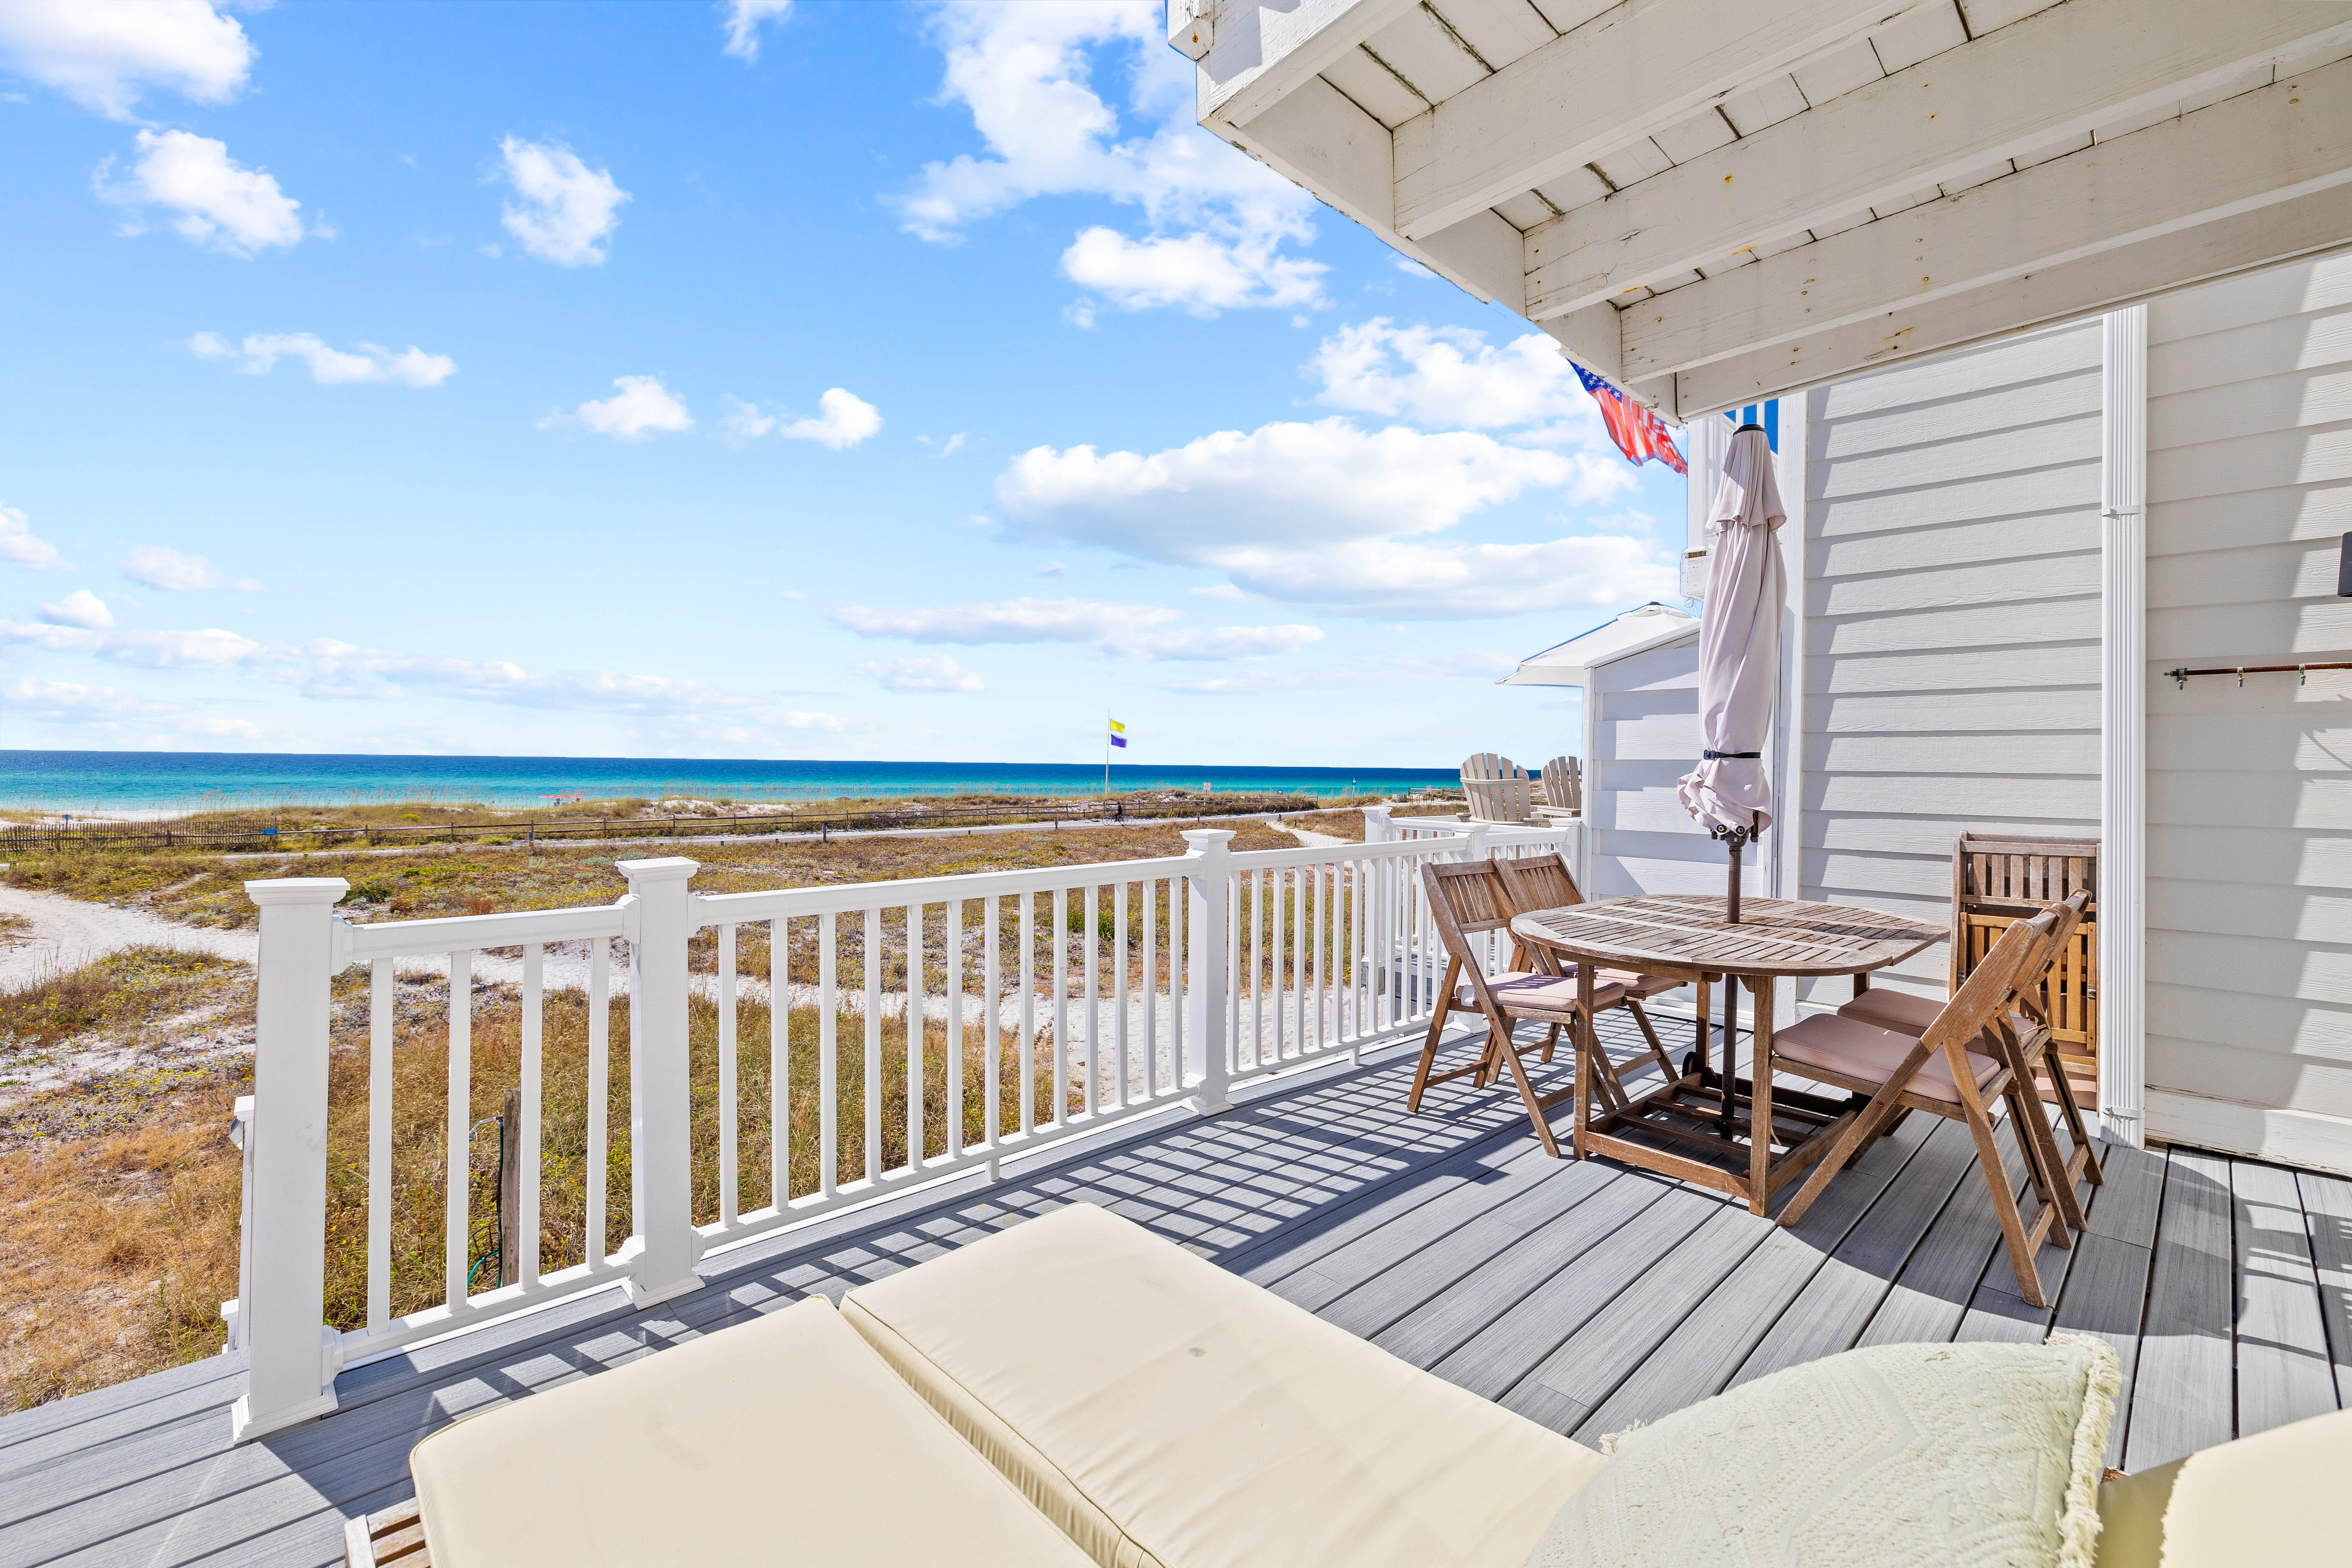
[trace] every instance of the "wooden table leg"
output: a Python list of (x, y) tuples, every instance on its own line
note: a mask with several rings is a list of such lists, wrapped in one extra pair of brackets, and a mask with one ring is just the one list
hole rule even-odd
[(1582, 962), (1577, 964), (1579, 1005), (1573, 1026), (1575, 1033), (1575, 1079), (1572, 1110), (1571, 1152), (1578, 1161), (1586, 1157), (1587, 1130), (1591, 1116), (1598, 1049), (1594, 1013), (1596, 963)]
[(1766, 1212), (1772, 1145), (1772, 1049), (1775, 977), (1766, 974), (1748, 981), (1754, 996), (1754, 1021), (1751, 1068), (1752, 1092), (1750, 1131), (1751, 1139), (1749, 1205), (1752, 1213), (1760, 1216)]
[(1737, 1022), (1737, 999), (1739, 988), (1739, 978), (1727, 973), (1721, 978), (1722, 1016), (1721, 1072), (1722, 1105), (1718, 1124), (1719, 1132), (1727, 1142), (1736, 1139)]

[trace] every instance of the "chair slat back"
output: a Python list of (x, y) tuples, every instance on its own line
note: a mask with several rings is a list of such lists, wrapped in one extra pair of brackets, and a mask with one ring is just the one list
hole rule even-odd
[(1517, 858), (1497, 858), (1493, 861), (1515, 913), (1578, 905), (1584, 901), (1562, 858), (1557, 852)]
[(2042, 984), (2042, 1003), (2059, 1050), (2087, 1075), (2095, 1075), (2098, 1044), (2096, 886), (2100, 848), (2098, 839), (1964, 833), (1954, 841), (1950, 985), (1956, 993), (2014, 921), (2080, 893), (2085, 895), (2082, 913), (2053, 958)]
[(1479, 1008), (1494, 1019), (1502, 1016), (1491, 992), (1481, 944), (1473, 944), (1472, 936), (1507, 926), (1513, 912), (1492, 860), (1465, 863), (1424, 863), (1420, 873), (1433, 918), (1448, 955), (1459, 964), (1462, 978), (1470, 983)]
[(1957, 1040), (1964, 1046), (1971, 1042), (2003, 1006), (2027, 963), (2049, 938), (2061, 916), (2053, 909), (2030, 918), (2011, 923), (1923, 1034), (1923, 1041), (1933, 1048), (1943, 1048)]
[(1462, 763), (1461, 775), (1471, 820), (1504, 823), (1525, 823), (1532, 820), (1534, 782), (1509, 758), (1492, 752), (1475, 754)]
[(1582, 802), (1582, 787), (1580, 759), (1559, 755), (1545, 763), (1541, 773), (1541, 783), (1545, 804), (1558, 809), (1580, 813)]

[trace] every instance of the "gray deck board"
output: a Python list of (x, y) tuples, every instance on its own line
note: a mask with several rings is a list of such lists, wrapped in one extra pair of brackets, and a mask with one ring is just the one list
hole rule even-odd
[[(1838, 1179), (1799, 1227), (1781, 1228), (1711, 1193), (1602, 1162), (1558, 1162), (1540, 1155), (1515, 1096), (1449, 1083), (1405, 1115), (1411, 1050), (1250, 1088), (1234, 1110), (1208, 1121), (1173, 1111), (1008, 1165), (994, 1185), (976, 1172), (705, 1259), (704, 1289), (640, 1313), (612, 1290), (345, 1372), (336, 1415), (238, 1449), (227, 1444), (228, 1405), (242, 1387), (240, 1359), (226, 1356), (0, 1419), (0, 1568), (54, 1563), (331, 1568), (343, 1520), (409, 1496), (408, 1449), (448, 1421), (647, 1356), (806, 1298), (841, 1293), (1073, 1201), (1098, 1202), (1452, 1381), (1585, 1441), (1755, 1376), (1883, 1335), (2027, 1335), (2050, 1322), (2115, 1342), (2127, 1375), (2111, 1460), (2127, 1454), (2134, 1468), (2341, 1402), (2352, 1379), (2352, 1183), (2199, 1154), (2106, 1150), (2109, 1183), (2090, 1194), (2090, 1233), (2053, 1262), (2054, 1315), (2017, 1302), (1964, 1129), (1920, 1117)], [(1627, 1055), (1638, 1037), (1619, 1028), (1612, 1043)]]
[(2231, 1163), (2237, 1312), (2235, 1328), (2238, 1412), (2242, 1422), (2259, 1430), (2336, 1410), (2338, 1404), (2308, 1234), (2294, 1172), (2276, 1166), (2238, 1160)]
[(2232, 1249), (2229, 1160), (2176, 1148), (2169, 1154), (2137, 1372), (2125, 1468), (2138, 1470), (2174, 1460), (2233, 1435), (2235, 1409), (2232, 1384)]
[(2296, 1177), (2311, 1242), (2323, 1321), (2328, 1340), (2339, 1407), (2352, 1406), (2352, 1181), (2302, 1171)]

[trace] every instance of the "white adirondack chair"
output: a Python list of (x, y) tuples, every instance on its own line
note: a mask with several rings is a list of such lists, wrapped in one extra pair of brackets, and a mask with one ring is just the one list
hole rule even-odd
[(1535, 781), (1511, 760), (1496, 753), (1475, 753), (1462, 763), (1461, 776), (1471, 821), (1524, 825), (1536, 822)]
[(1582, 793), (1581, 760), (1573, 757), (1558, 756), (1544, 764), (1540, 776), (1541, 798), (1534, 806), (1536, 815), (1552, 820), (1581, 816)]

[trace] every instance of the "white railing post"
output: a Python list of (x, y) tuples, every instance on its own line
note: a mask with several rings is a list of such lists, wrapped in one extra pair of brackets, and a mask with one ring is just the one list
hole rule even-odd
[(1398, 831), (1392, 822), (1391, 806), (1381, 805), (1361, 808), (1365, 823), (1364, 843), (1391, 843), (1398, 838)]
[(1228, 918), (1234, 876), (1229, 846), (1235, 835), (1233, 830), (1196, 829), (1181, 833), (1189, 846), (1186, 884), (1189, 890), (1185, 932), (1187, 950), (1184, 1076), (1195, 1088), (1191, 1107), (1201, 1115), (1213, 1115), (1229, 1109), (1228, 986), (1234, 979), (1227, 973)]
[(333, 1379), (341, 1361), (341, 1337), (323, 1322), (330, 994), (335, 942), (332, 908), (350, 888), (340, 877), (249, 880), (245, 890), (260, 910), (254, 1106), (245, 1131), (248, 1147), (247, 1230), (237, 1331), (250, 1352), (246, 1390), (232, 1407), (232, 1440), (241, 1443), (335, 1410)]
[(630, 949), (631, 1171), (634, 1236), (625, 1250), (631, 1274), (626, 1287), (631, 1303), (644, 1308), (698, 1289), (695, 1268), (701, 1239), (692, 1224), (688, 948), (693, 922), (689, 881), (698, 864), (681, 857), (616, 862), (630, 887), (625, 920)]

